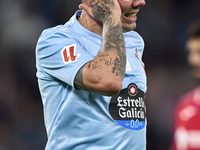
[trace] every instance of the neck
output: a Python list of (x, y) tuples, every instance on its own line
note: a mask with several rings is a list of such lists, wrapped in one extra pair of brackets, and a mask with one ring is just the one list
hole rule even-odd
[(103, 26), (95, 20), (83, 10), (81, 15), (78, 21), (79, 21), (80, 24), (88, 30), (92, 32), (101, 36), (102, 36), (102, 34)]

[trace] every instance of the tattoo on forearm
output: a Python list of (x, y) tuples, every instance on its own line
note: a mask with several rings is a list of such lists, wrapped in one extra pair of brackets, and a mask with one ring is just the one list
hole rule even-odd
[[(126, 56), (124, 40), (122, 28), (120, 23), (116, 25), (115, 24), (115, 18), (112, 17), (112, 11), (111, 11), (114, 6), (114, 4), (113, 0), (91, 0), (90, 5), (92, 9), (92, 12), (94, 16), (94, 18), (102, 23), (104, 23), (107, 32), (106, 33), (103, 38), (103, 39), (105, 43), (101, 46), (103, 46), (104, 52), (112, 50), (114, 50), (118, 53), (116, 58), (104, 59), (102, 58), (105, 56), (101, 55), (97, 57), (102, 57), (101, 61), (104, 61), (106, 66), (108, 66), (113, 65), (112, 72), (113, 73), (116, 75), (122, 77), (120, 78), (124, 78), (126, 62)], [(92, 62), (91, 67), (94, 69), (98, 68), (101, 69), (104, 67), (97, 64), (93, 63)]]
[(106, 57), (111, 56), (107, 53), (105, 54), (99, 54), (98, 57)]
[(118, 57), (115, 58), (114, 62), (114, 66), (112, 72), (116, 74), (118, 77), (118, 75), (122, 77), (122, 78), (124, 77), (126, 62), (126, 58), (125, 49), (124, 38), (122, 33), (122, 29), (119, 23), (117, 26), (110, 27), (109, 33), (106, 34), (105, 38), (107, 42), (105, 44), (105, 50), (107, 50), (116, 49)]
[(94, 69), (103, 69), (103, 66), (104, 65), (106, 66), (113, 66), (112, 69), (112, 74), (113, 72), (116, 76), (120, 76), (122, 79), (124, 78), (126, 62), (126, 55), (125, 48), (124, 39), (123, 35), (121, 31), (122, 30), (120, 25), (116, 25), (118, 26), (110, 27), (110, 28), (109, 32), (105, 35), (104, 40), (106, 41), (103, 48), (104, 50), (104, 52), (109, 51), (113, 51), (113, 50), (117, 52), (117, 54), (116, 58), (110, 57), (111, 58), (107, 58), (110, 56), (108, 53), (104, 54), (100, 54), (100, 55), (96, 57), (98, 57), (100, 58), (100, 62), (103, 62), (103, 65), (98, 65), (98, 62), (94, 62), (94, 60), (91, 64), (91, 68)]
[(92, 70), (93, 69), (97, 69), (97, 68), (101, 70), (103, 68), (102, 65), (98, 65), (97, 62), (92, 62), (91, 65)]
[(113, 65), (114, 63), (113, 59), (112, 61), (112, 56), (110, 59), (100, 59), (101, 62), (104, 62), (104, 65), (109, 66)]

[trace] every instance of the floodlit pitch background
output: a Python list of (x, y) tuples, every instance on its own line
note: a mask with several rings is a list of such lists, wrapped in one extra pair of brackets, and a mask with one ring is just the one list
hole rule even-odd
[[(43, 29), (51, 27), (60, 24), (64, 24), (76, 11), (81, 0), (1, 0), (0, 3), (0, 91), (0, 149), (9, 150), (43, 150), (47, 139), (44, 126), (42, 104), (37, 84), (35, 61), (35, 47), (37, 40)], [(145, 43), (145, 49), (143, 59), (146, 66), (146, 70), (148, 78), (148, 90), (146, 95), (147, 115), (148, 119), (147, 142), (147, 150), (168, 150), (172, 138), (173, 112), (179, 97), (184, 93), (190, 90), (196, 86), (195, 81), (190, 77), (189, 68), (187, 64), (187, 54), (185, 50), (185, 28), (194, 20), (200, 18), (199, 7), (200, 9), (200, 0), (190, 0), (152, 0), (150, 1), (146, 0), (146, 6), (141, 8), (138, 18), (136, 31), (138, 31), (144, 39)]]

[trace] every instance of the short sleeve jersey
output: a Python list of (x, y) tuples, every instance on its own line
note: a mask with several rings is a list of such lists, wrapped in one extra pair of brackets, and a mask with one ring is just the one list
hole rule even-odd
[(113, 96), (105, 96), (81, 90), (74, 89), (74, 79), (79, 69), (86, 63), (93, 60), (96, 56), (101, 47), (101, 36), (89, 31), (79, 24), (77, 17), (81, 15), (80, 9), (65, 25), (60, 25), (43, 31), (38, 41), (36, 49), (36, 62), (38, 82), (44, 108), (44, 115), (45, 125), (47, 132), (48, 139), (46, 147), (46, 150), (111, 150), (146, 150), (146, 109), (144, 99), (144, 94), (146, 91), (146, 76), (142, 59), (144, 44), (143, 40), (137, 32), (133, 31), (124, 33), (127, 57), (126, 71), (121, 92), (117, 95)]

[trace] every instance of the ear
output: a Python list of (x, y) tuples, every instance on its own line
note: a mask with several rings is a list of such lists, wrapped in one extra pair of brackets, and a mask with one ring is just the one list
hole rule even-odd
[(89, 4), (90, 3), (85, 3), (87, 2), (83, 3), (79, 5), (79, 9), (83, 9), (88, 15), (93, 17), (92, 10)]

